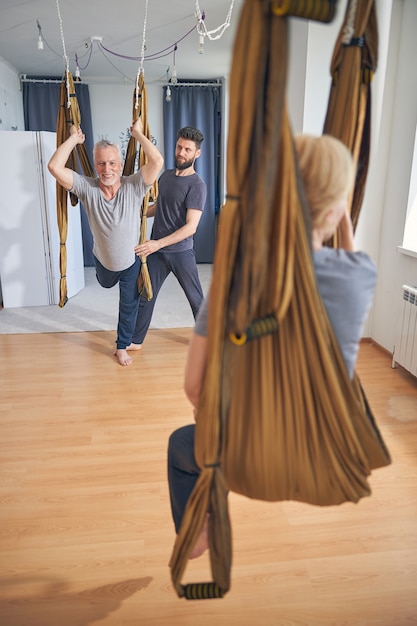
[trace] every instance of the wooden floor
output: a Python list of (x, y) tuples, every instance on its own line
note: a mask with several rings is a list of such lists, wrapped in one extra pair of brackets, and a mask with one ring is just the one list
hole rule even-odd
[[(224, 599), (188, 602), (175, 596), (167, 565), (175, 536), (170, 515), (166, 474), (166, 442), (172, 430), (191, 421), (191, 409), (182, 392), (183, 369), (190, 329), (151, 331), (142, 352), (134, 355), (134, 366), (121, 368), (111, 356), (113, 333), (107, 332), (0, 336), (0, 430), (1, 434), (0, 499), (0, 625), (5, 626), (303, 626), (417, 626), (417, 381), (401, 369), (391, 370), (391, 357), (374, 344), (365, 343), (361, 348), (358, 371), (393, 459), (392, 466), (374, 471), (370, 479), (373, 494), (356, 505), (321, 508), (290, 502), (272, 504), (247, 500), (232, 493), (230, 499), (233, 539), (232, 588)], [(188, 565), (184, 583), (211, 579), (206, 555)]]

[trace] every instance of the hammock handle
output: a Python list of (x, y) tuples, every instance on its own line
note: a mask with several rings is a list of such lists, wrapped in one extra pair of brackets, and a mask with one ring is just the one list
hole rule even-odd
[(193, 600), (208, 599), (221, 598), (224, 596), (224, 592), (222, 588), (218, 586), (216, 582), (206, 582), (204, 583), (193, 583), (182, 586), (183, 596), (188, 600)]

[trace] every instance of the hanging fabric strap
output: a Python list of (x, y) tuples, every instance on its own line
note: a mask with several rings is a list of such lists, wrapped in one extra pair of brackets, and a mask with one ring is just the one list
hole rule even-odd
[[(344, 17), (333, 52), (330, 69), (332, 79), (323, 133), (332, 135), (344, 143), (350, 150), (357, 168), (356, 183), (350, 202), (350, 211), (353, 228), (355, 232), (359, 219), (369, 166), (371, 117), (371, 83), (377, 67), (378, 53), (378, 31), (375, 4), (374, 0), (348, 0)], [(338, 236), (337, 232), (328, 245), (337, 246)]]
[[(147, 95), (143, 72), (138, 76), (138, 84), (134, 90), (133, 99), (132, 121), (135, 122), (140, 116), (142, 123), (143, 132), (148, 139), (152, 141), (148, 120), (148, 110)], [(142, 201), (139, 240), (140, 244), (145, 242), (147, 237), (147, 215), (149, 203), (156, 201), (158, 194), (158, 181), (156, 180)], [(142, 296), (149, 300), (153, 299), (153, 292), (146, 260), (146, 257), (141, 257), (141, 269), (138, 280), (138, 289)], [(129, 175), (134, 173), (137, 156), (137, 140), (132, 136), (130, 136), (127, 148), (123, 171), (123, 175)], [(143, 150), (139, 149), (139, 167), (146, 163), (146, 157)]]
[[(148, 7), (148, 0), (145, 0), (145, 12), (143, 24), (143, 32), (141, 54), (140, 62), (137, 74), (133, 98), (132, 123), (141, 118), (143, 132), (148, 139), (152, 141), (148, 120), (148, 107), (147, 94), (144, 79), (144, 61), (146, 45), (146, 34)], [(145, 196), (142, 202), (139, 238), (139, 244), (145, 243), (147, 237), (147, 216), (149, 203), (156, 201), (158, 194), (158, 181), (156, 180)], [(153, 292), (146, 257), (140, 257), (141, 263), (141, 268), (138, 279), (138, 287), (139, 293), (149, 301), (153, 298)], [(129, 175), (134, 173), (137, 157), (137, 140), (132, 136), (130, 136), (127, 149), (123, 171), (123, 175)], [(146, 163), (146, 157), (142, 149), (139, 149), (139, 168)]]
[[(70, 136), (70, 128), (73, 124), (79, 129), (81, 122), (81, 116), (72, 75), (69, 69), (69, 62), (66, 50), (61, 13), (58, 0), (56, 0), (56, 4), (59, 21), (62, 46), (65, 65), (65, 73), (61, 83), (56, 130), (58, 148)], [(67, 192), (57, 181), (56, 186), (56, 200), (57, 218), (60, 241), (60, 271), (59, 306), (63, 308), (68, 300), (66, 275), (67, 265), (67, 252), (66, 245), (68, 229), (68, 217)], [(80, 162), (83, 173), (87, 176), (94, 176), (94, 171), (91, 165), (84, 145), (79, 144), (69, 157), (67, 166), (78, 172)], [(70, 194), (70, 200), (73, 207), (78, 203), (78, 199), (74, 194)]]
[[(73, 124), (78, 128), (81, 122), (81, 116), (73, 80), (71, 73), (67, 72), (62, 81), (60, 88), (60, 97), (56, 130), (58, 147), (70, 136), (70, 128)], [(59, 306), (64, 307), (68, 299), (66, 274), (67, 266), (67, 252), (66, 245), (68, 229), (68, 208), (67, 204), (68, 192), (57, 181), (56, 188), (57, 219), (60, 241), (60, 273)], [(78, 144), (69, 156), (67, 166), (77, 172), (81, 171), (85, 176), (94, 177), (94, 171), (90, 161), (84, 144)], [(78, 203), (78, 199), (73, 193), (69, 194), (71, 205), (74, 206)]]

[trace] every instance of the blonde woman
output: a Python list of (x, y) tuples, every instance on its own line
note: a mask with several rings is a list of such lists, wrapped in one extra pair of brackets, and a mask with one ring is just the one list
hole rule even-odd
[[(339, 343), (349, 375), (353, 377), (364, 322), (372, 303), (376, 280), (376, 267), (368, 254), (354, 251), (353, 231), (348, 209), (348, 199), (353, 185), (355, 170), (350, 152), (339, 140), (327, 135), (318, 137), (300, 135), (295, 137), (295, 146), (300, 170), (312, 218), (312, 256), (319, 291)], [(194, 459), (194, 424), (176, 430), (170, 437), (168, 452), (168, 473), (171, 507), (175, 528), (178, 534), (187, 501), (197, 480), (200, 470)], [(193, 406), (197, 408), (205, 374), (207, 347), (208, 298), (201, 306), (189, 348), (185, 372), (185, 392)], [(208, 548), (207, 523), (189, 558), (197, 558)], [(323, 244), (335, 233), (338, 227), (339, 248), (330, 248)]]

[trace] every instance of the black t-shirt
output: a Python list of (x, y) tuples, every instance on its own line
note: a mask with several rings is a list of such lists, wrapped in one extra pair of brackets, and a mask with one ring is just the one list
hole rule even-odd
[[(151, 238), (156, 240), (170, 235), (186, 224), (187, 209), (204, 210), (207, 193), (207, 188), (205, 183), (196, 172), (188, 176), (177, 176), (174, 169), (163, 172), (158, 182), (159, 191)], [(192, 236), (164, 248), (160, 252), (178, 252), (193, 248), (193, 237)]]

